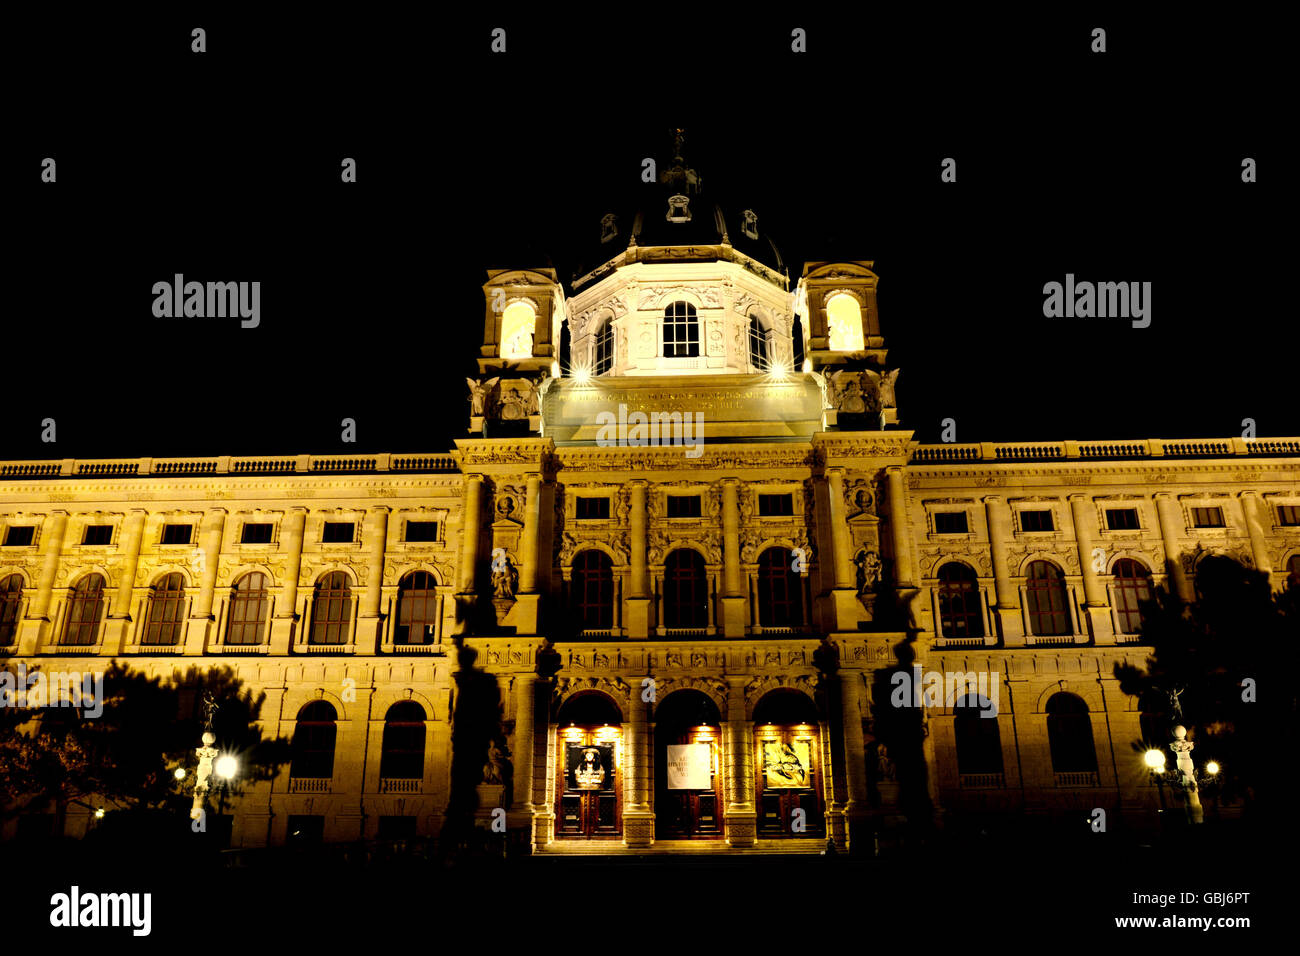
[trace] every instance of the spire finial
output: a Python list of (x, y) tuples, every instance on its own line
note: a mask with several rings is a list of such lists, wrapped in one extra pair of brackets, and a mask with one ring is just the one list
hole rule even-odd
[(682, 147), (684, 140), (684, 129), (680, 128), (674, 128), (674, 161), (682, 161)]

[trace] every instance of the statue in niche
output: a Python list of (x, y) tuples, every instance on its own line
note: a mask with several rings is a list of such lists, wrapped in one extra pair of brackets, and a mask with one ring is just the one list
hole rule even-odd
[(491, 579), (496, 599), (513, 600), (518, 586), (518, 571), (507, 557), (503, 562), (493, 567)]
[(471, 416), (480, 417), (484, 415), (488, 399), (493, 389), (499, 381), (499, 377), (494, 377), (483, 382), (479, 382), (471, 378), (466, 379), (470, 390)]
[(506, 776), (506, 762), (509, 755), (494, 739), (489, 745), (487, 761), (483, 769), (483, 784), (504, 784)]
[(854, 562), (857, 568), (857, 585), (859, 594), (867, 594), (879, 583), (882, 571), (882, 562), (877, 552), (864, 550), (857, 555)]

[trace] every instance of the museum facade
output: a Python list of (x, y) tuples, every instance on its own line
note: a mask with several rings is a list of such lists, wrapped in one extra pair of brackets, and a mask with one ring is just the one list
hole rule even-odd
[[(1113, 666), (1144, 661), (1140, 603), (1158, 586), (1192, 599), (1198, 560), (1223, 553), (1270, 575), (1275, 589), (1300, 573), (1300, 439), (918, 444), (900, 422), (870, 261), (806, 263), (792, 290), (784, 263), (753, 210), (722, 211), (677, 156), (643, 209), (605, 215), (591, 270), (565, 287), (550, 268), (489, 272), (477, 377), (470, 380), (470, 431), (449, 453), (0, 461), (0, 655), (48, 673), (101, 671), (112, 660), (165, 677), (197, 665), (230, 667), (249, 689), (264, 693), (263, 734), (293, 739), (293, 757), (274, 780), (247, 786), (235, 804), (232, 846), (438, 835), (447, 805), (462, 646), (500, 691), (500, 738), (484, 756), (478, 818), (538, 853), (787, 850), (868, 848), (916, 815), (1150, 813), (1157, 797), (1131, 745), (1141, 737), (1136, 701), (1120, 693)], [(65, 826), (75, 836), (95, 821), (74, 807)], [(50, 823), (10, 821), (5, 836)], [(937, 674), (942, 694), (919, 693)]]

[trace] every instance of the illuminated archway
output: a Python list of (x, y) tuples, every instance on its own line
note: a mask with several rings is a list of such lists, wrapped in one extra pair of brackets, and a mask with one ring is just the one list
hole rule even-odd
[(826, 310), (828, 322), (828, 347), (834, 351), (857, 351), (865, 348), (861, 308), (856, 299), (845, 293), (837, 293), (826, 299)]

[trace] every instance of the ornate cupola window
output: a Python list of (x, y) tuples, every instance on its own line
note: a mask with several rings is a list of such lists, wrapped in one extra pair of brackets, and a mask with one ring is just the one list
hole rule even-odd
[(752, 209), (745, 209), (742, 214), (743, 219), (742, 230), (747, 237), (753, 240), (757, 240), (759, 236), (757, 224), (757, 215)]
[(689, 197), (682, 195), (675, 195), (668, 198), (669, 207), (666, 219), (671, 222), (688, 222), (691, 218), (691, 212), (689, 206)]

